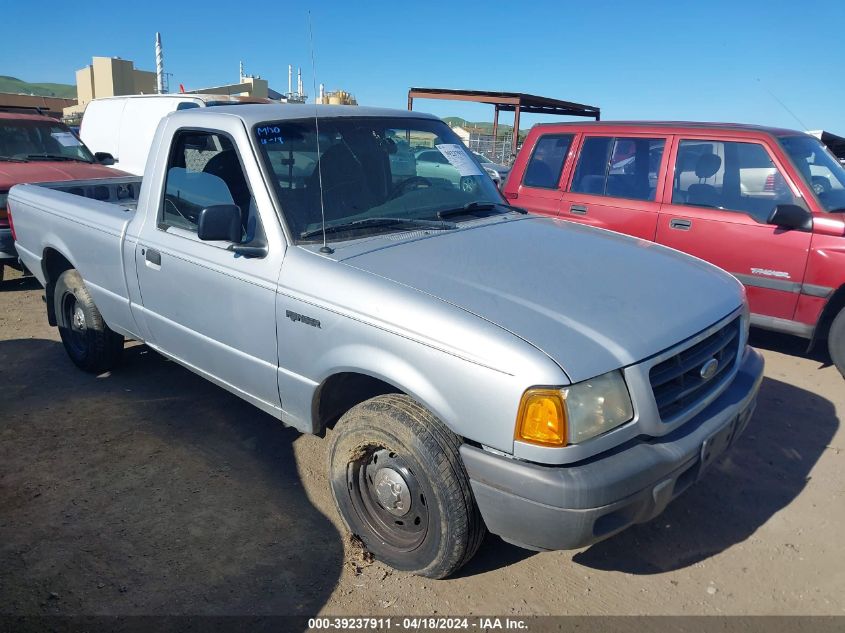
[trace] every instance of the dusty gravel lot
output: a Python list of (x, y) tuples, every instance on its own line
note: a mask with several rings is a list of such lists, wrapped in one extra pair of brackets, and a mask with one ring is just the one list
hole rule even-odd
[(583, 551), (534, 554), (488, 537), (478, 556), (452, 580), (432, 581), (392, 571), (378, 563), (367, 564), (346, 538), (332, 502), (325, 475), (325, 441), (289, 430), (254, 408), (139, 345), (128, 348), (121, 368), (97, 378), (76, 370), (65, 355), (56, 331), (47, 325), (39, 284), (11, 273), (0, 291), (0, 614), (428, 614), (845, 614), (845, 431), (845, 383), (821, 352), (807, 359), (798, 340), (755, 332), (752, 341), (766, 355), (767, 367), (756, 416), (732, 453), (657, 519)]

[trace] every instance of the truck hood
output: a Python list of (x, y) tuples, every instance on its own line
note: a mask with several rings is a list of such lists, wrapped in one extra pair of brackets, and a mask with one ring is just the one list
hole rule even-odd
[(7, 191), (13, 186), (18, 184), (31, 183), (118, 177), (126, 174), (117, 170), (98, 164), (88, 164), (79, 162), (63, 161), (52, 162), (48, 161), (31, 161), (26, 163), (6, 162), (0, 162), (0, 191)]
[(415, 289), (470, 312), (514, 334), (547, 354), (575, 382), (639, 362), (696, 334), (741, 306), (743, 289), (735, 279), (710, 264), (660, 245), (611, 232), (549, 218), (527, 217), (477, 225), (416, 240), (375, 240), (367, 243), (374, 248), (364, 252), (342, 249), (337, 254), (346, 264)]

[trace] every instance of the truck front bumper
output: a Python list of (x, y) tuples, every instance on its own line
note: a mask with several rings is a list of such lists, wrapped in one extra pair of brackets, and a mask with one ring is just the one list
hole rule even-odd
[(504, 457), (464, 444), (460, 450), (481, 513), (489, 530), (511, 543), (534, 550), (577, 549), (607, 538), (636, 523), (646, 522), (661, 513), (669, 503), (700, 478), (702, 474), (744, 431), (753, 413), (763, 374), (763, 358), (756, 350), (746, 347), (737, 375), (730, 386), (701, 413), (671, 433), (661, 437), (636, 439), (575, 465), (549, 467)]

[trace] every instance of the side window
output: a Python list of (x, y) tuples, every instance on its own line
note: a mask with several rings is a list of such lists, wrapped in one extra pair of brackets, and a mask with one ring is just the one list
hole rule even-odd
[(559, 135), (543, 135), (537, 142), (527, 165), (523, 179), (523, 184), (530, 187), (547, 188), (557, 188), (563, 166), (572, 142), (574, 135)]
[(747, 214), (759, 222), (765, 223), (776, 204), (797, 203), (785, 179), (773, 162), (764, 146), (756, 143), (725, 141), (680, 140), (674, 176), (672, 203), (684, 205), (710, 207)]
[(176, 227), (196, 232), (199, 213), (206, 207), (225, 204), (236, 204), (241, 210), (244, 241), (249, 241), (254, 237), (257, 226), (257, 209), (232, 140), (221, 134), (206, 132), (184, 131), (175, 135), (168, 165), (160, 224), (161, 228)]
[(655, 201), (657, 180), (665, 146), (665, 139), (632, 137), (626, 138), (591, 137), (586, 139), (579, 158), (571, 190), (575, 192), (602, 195), (633, 200)]
[(651, 201), (655, 200), (659, 170), (665, 146), (665, 139), (635, 138), (616, 138), (613, 144), (605, 190), (607, 196), (636, 200)]
[(604, 195), (606, 178), (609, 162), (609, 155), (614, 139), (610, 137), (587, 137), (584, 141), (578, 160), (571, 188), (572, 192), (600, 195)]

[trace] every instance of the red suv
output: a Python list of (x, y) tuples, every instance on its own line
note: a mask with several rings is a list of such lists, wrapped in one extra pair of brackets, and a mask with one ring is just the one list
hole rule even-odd
[(505, 196), (529, 211), (632, 235), (692, 254), (727, 270), (746, 285), (754, 325), (807, 338), (811, 345), (826, 338), (834, 364), (845, 376), (845, 169), (816, 137), (795, 131), (746, 125), (700, 123), (600, 122), (581, 124), (547, 124), (535, 126), (528, 135), (504, 189)]
[(0, 281), (2, 281), (5, 265), (18, 267), (18, 263), (6, 208), (6, 202), (9, 189), (14, 185), (23, 183), (104, 178), (124, 175), (123, 173), (104, 166), (114, 162), (110, 155), (105, 154), (94, 156), (71, 131), (67, 126), (57, 120), (26, 108), (9, 108), (8, 111), (0, 111)]

